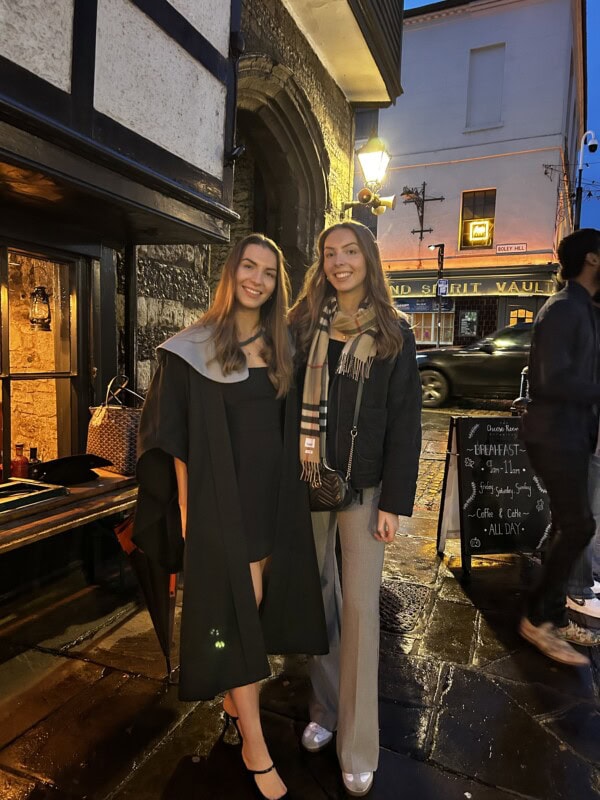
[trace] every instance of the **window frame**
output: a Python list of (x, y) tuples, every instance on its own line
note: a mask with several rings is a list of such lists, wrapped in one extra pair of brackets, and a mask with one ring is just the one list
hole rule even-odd
[[(512, 327), (524, 323), (533, 323), (535, 316), (535, 312), (531, 309), (530, 309), (520, 307), (518, 308), (509, 309), (509, 317), (508, 326)], [(513, 314), (517, 315), (514, 322), (512, 320)]]
[[(497, 187), (487, 187), (485, 188), (463, 190), (461, 193), (461, 201), (458, 231), (458, 250), (467, 252), (484, 249), (488, 250), (493, 249), (494, 245), (497, 198)], [(465, 201), (465, 196), (471, 194), (475, 195), (481, 193), (483, 194), (494, 191), (494, 212), (493, 217), (474, 217), (466, 221), (487, 220), (491, 221), (491, 231), (489, 239), (489, 243), (484, 244), (464, 245), (463, 241)]]
[[(436, 338), (437, 322), (437, 310), (431, 311), (418, 311), (409, 313), (411, 320), (411, 326), (415, 335), (415, 344), (420, 345), (437, 346)], [(454, 331), (455, 311), (442, 311), (442, 324), (441, 326), (442, 336), (440, 340), (440, 346), (452, 345), (454, 342)], [(418, 338), (416, 332), (418, 326), (423, 330), (431, 330), (432, 338), (429, 340)], [(448, 340), (443, 338), (443, 332), (446, 328), (450, 333), (450, 339)], [(430, 318), (430, 327), (426, 326), (422, 321), (426, 316)], [(421, 320), (415, 321), (416, 314), (420, 316)]]
[[(90, 339), (89, 300), (90, 296), (89, 259), (62, 252), (48, 247), (41, 247), (22, 242), (1, 238), (0, 243), (0, 329), (1, 337), (0, 360), (0, 386), (2, 406), (2, 454), (3, 480), (7, 480), (10, 475), (10, 464), (12, 457), (12, 433), (11, 386), (15, 381), (58, 380), (68, 382), (67, 390), (70, 401), (70, 422), (63, 419), (62, 424), (67, 428), (71, 454), (84, 452), (90, 399), (89, 382), (85, 377), (90, 375)], [(69, 270), (70, 342), (70, 370), (24, 373), (10, 373), (10, 331), (8, 307), (9, 252), (22, 253), (35, 258), (67, 264)]]
[[(471, 48), (469, 51), (469, 61), (467, 75), (467, 92), (465, 114), (465, 124), (464, 133), (471, 133), (499, 128), (504, 126), (504, 113), (506, 85), (506, 74), (507, 40)], [(471, 80), (476, 71), (473, 61), (475, 54), (503, 49), (502, 67), (500, 93), (499, 97), (498, 120), (491, 119), (486, 122), (477, 122), (470, 119), (471, 109), (472, 105), (471, 101), (473, 97), (471, 89)]]

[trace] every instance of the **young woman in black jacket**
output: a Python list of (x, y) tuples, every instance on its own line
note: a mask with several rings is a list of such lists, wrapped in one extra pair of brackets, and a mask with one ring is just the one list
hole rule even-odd
[[(377, 683), (379, 636), (379, 596), (385, 544), (392, 542), (398, 527), (398, 515), (412, 515), (421, 443), (421, 389), (415, 354), (415, 340), (405, 317), (394, 309), (376, 241), (368, 228), (358, 222), (346, 221), (323, 230), (318, 242), (318, 260), (307, 274), (302, 293), (289, 315), (304, 375), (300, 438), (300, 454), (304, 479), (317, 484), (320, 461), (346, 473), (351, 447), (351, 432), (359, 382), (364, 381), (351, 470), (351, 484), (357, 491), (357, 499), (343, 511), (319, 512), (312, 515), (329, 635), (330, 654), (311, 659), (312, 696), (310, 706), (310, 721), (301, 740), (306, 749), (317, 752), (329, 743), (337, 729), (337, 751), (345, 787), (351, 795), (362, 796), (370, 790), (378, 763), (379, 743)], [(342, 594), (336, 560), (336, 534), (339, 529), (342, 560)]]

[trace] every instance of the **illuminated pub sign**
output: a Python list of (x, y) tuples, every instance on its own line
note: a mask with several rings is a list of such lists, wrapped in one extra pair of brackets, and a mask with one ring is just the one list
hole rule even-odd
[(486, 219), (475, 219), (477, 220), (472, 220), (467, 223), (467, 236), (470, 244), (474, 246), (486, 246), (491, 243), (492, 220)]
[[(445, 276), (448, 280), (448, 297), (457, 297), (478, 295), (511, 296), (549, 296), (555, 292), (555, 283), (551, 278), (545, 277), (548, 273), (543, 276), (535, 278), (530, 276), (522, 277), (488, 277), (474, 276), (470, 278), (460, 277), (452, 278), (446, 272)], [(401, 278), (398, 273), (388, 275), (393, 298), (435, 297), (437, 288), (437, 277), (425, 278)]]

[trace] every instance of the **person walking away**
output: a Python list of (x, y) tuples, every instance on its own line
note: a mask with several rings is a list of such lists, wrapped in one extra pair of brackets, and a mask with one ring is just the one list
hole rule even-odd
[[(600, 573), (600, 454), (597, 452), (591, 456), (589, 471), (589, 493), (591, 510), (594, 518), (595, 530), (593, 538), (577, 561), (570, 575), (567, 587), (567, 607), (570, 619), (575, 623), (591, 629), (580, 634), (581, 643), (600, 643)], [(594, 635), (592, 642), (592, 630)]]
[[(311, 659), (312, 697), (310, 703), (310, 720), (302, 736), (303, 747), (314, 752), (326, 746), (337, 729), (337, 752), (346, 790), (353, 796), (365, 795), (371, 788), (379, 757), (378, 694), (379, 598), (385, 545), (393, 541), (399, 522), (398, 515), (412, 515), (421, 445), (421, 392), (414, 337), (405, 317), (394, 309), (375, 240), (367, 226), (350, 220), (324, 229), (318, 241), (318, 259), (307, 274), (302, 292), (289, 317), (305, 372), (301, 417), (300, 454), (305, 480), (317, 482), (320, 460), (325, 455), (327, 464), (346, 473), (350, 457), (352, 430), (359, 384), (363, 386), (351, 465), (350, 481), (359, 497), (345, 510), (313, 513), (313, 525), (320, 567), (329, 638), (329, 655)], [(341, 545), (341, 588), (336, 556), (336, 531)]]
[[(600, 637), (600, 561), (600, 437), (599, 444), (590, 461), (589, 480), (589, 491), (591, 508), (595, 523), (595, 535), (574, 566), (567, 587), (567, 605), (570, 617), (575, 623), (579, 623), (597, 632), (597, 637)], [(593, 299), (597, 324), (600, 328), (600, 297), (597, 293)]]
[(567, 286), (547, 300), (534, 322), (529, 366), (530, 400), (521, 420), (521, 433), (532, 467), (546, 487), (556, 534), (550, 544), (538, 582), (530, 594), (525, 615), (520, 622), (519, 630), (522, 636), (550, 658), (570, 665), (586, 665), (590, 659), (570, 645), (568, 639), (581, 643), (573, 634), (566, 610), (567, 584), (574, 565), (594, 535), (595, 525), (591, 510), (588, 489), (590, 459), (598, 440), (598, 406), (600, 400), (599, 349), (598, 325), (591, 297), (600, 289), (600, 231), (593, 229), (582, 229), (562, 239), (558, 249), (562, 277)]

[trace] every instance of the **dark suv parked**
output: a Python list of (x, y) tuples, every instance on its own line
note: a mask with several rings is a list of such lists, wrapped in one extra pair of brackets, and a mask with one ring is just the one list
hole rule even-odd
[(452, 396), (463, 396), (479, 398), (516, 398), (519, 391), (521, 369), (527, 365), (531, 340), (532, 323), (523, 323), (504, 328), (473, 344), (465, 347), (447, 347), (417, 352), (417, 360), (421, 378), (424, 407), (433, 408), (441, 406)]

